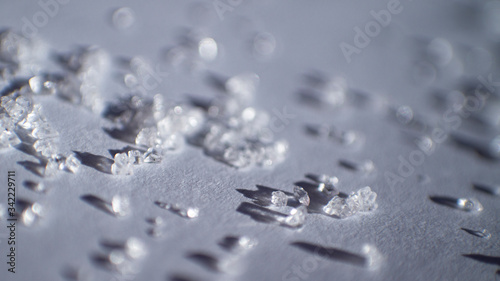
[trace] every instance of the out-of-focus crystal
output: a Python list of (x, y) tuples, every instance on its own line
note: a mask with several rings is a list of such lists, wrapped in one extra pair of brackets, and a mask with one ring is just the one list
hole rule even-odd
[(299, 227), (303, 225), (304, 224), (307, 213), (307, 208), (304, 206), (300, 206), (297, 208), (293, 208), (290, 212), (290, 214), (286, 217), (284, 221), (285, 225), (292, 227)]
[(114, 195), (111, 201), (111, 209), (114, 215), (117, 216), (121, 217), (126, 216), (131, 213), (130, 212), (130, 202), (128, 197), (120, 195)]
[(148, 147), (152, 147), (156, 144), (158, 132), (157, 132), (156, 128), (143, 128), (138, 134), (135, 141), (136, 144), (141, 146)]
[(133, 165), (130, 161), (127, 153), (117, 153), (114, 157), (114, 162), (111, 167), (111, 170), (112, 174), (117, 175), (129, 175), (133, 174)]

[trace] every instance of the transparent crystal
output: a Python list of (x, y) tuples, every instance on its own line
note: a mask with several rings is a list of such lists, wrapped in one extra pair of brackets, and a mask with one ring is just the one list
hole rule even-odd
[(114, 162), (111, 167), (111, 170), (112, 174), (117, 175), (129, 175), (133, 174), (133, 163), (130, 162), (129, 158), (127, 153), (117, 153), (114, 157)]
[(129, 215), (131, 211), (130, 208), (130, 202), (128, 197), (119, 195), (114, 195), (111, 201), (111, 207), (112, 211), (115, 216), (121, 217)]
[(17, 97), (15, 100), (9, 96), (5, 96), (1, 98), (1, 102), (2, 106), (9, 115), (15, 123), (25, 118), (32, 109), (32, 101), (28, 97), (22, 96)]
[(146, 244), (139, 239), (134, 237), (130, 237), (125, 243), (125, 251), (128, 256), (133, 259), (140, 259), (146, 256), (148, 251), (147, 250)]
[(366, 186), (357, 191), (356, 195), (358, 196), (359, 200), (359, 210), (363, 212), (366, 212), (371, 211), (377, 209), (378, 206), (376, 202), (377, 194), (371, 190), (370, 186)]
[(330, 176), (323, 174), (319, 176), (316, 179), (318, 183), (318, 190), (327, 194), (330, 196), (337, 195), (339, 194), (338, 187), (339, 183), (339, 179), (338, 178), (334, 176)]
[(161, 150), (155, 147), (151, 147), (145, 152), (144, 157), (144, 162), (147, 163), (157, 163), (161, 162), (163, 157), (162, 154)]
[(72, 173), (76, 173), (78, 170), (81, 164), (81, 162), (79, 158), (74, 154), (70, 154), (65, 160), (64, 165), (64, 170), (67, 170), (71, 172)]
[(144, 161), (144, 157), (143, 153), (142, 153), (138, 150), (132, 150), (128, 151), (128, 158), (129, 158), (128, 162), (137, 165), (142, 164)]
[(260, 79), (258, 75), (254, 73), (243, 73), (245, 74), (240, 74), (232, 77), (226, 81), (225, 86), (226, 91), (233, 96), (242, 101), (247, 102), (253, 99), (253, 97), (257, 89)]
[(157, 132), (156, 128), (143, 128), (138, 134), (135, 141), (136, 144), (141, 146), (148, 147), (152, 147), (156, 144), (158, 132)]
[(216, 42), (213, 38), (208, 37), (200, 40), (198, 46), (198, 51), (200, 58), (206, 61), (212, 61), (217, 57), (218, 51), (217, 43)]
[(250, 151), (248, 149), (231, 146), (224, 151), (223, 158), (224, 162), (225, 162), (230, 165), (237, 168), (243, 168), (249, 166), (252, 162), (252, 155)]
[(40, 95), (51, 95), (56, 93), (57, 89), (57, 85), (55, 81), (52, 81), (43, 76), (35, 76), (31, 78), (30, 78), (28, 83), (31, 91), (35, 94)]
[(18, 123), (18, 125), (25, 129), (30, 130), (28, 129), (33, 129), (41, 124), (46, 122), (45, 118), (41, 112), (41, 105), (36, 103), (33, 107), (32, 111), (22, 120)]
[(34, 138), (41, 139), (54, 138), (58, 136), (58, 132), (54, 129), (52, 127), (49, 123), (45, 122), (41, 123), (35, 123), (34, 129), (33, 130), (31, 134)]
[(34, 149), (42, 155), (46, 157), (50, 157), (52, 155), (57, 153), (57, 145), (55, 141), (55, 139), (47, 138), (45, 139), (40, 139), (34, 142), (33, 147)]
[(199, 216), (199, 209), (194, 207), (190, 207), (186, 208), (182, 207), (178, 204), (173, 204), (157, 201), (156, 203), (159, 207), (170, 211), (177, 214), (182, 217), (187, 218), (191, 218), (189, 219), (195, 218)]
[(294, 186), (294, 198), (301, 204), (305, 206), (309, 206), (310, 202), (310, 199), (307, 192), (301, 187), (297, 186)]
[(270, 56), (274, 53), (276, 46), (276, 41), (275, 37), (271, 34), (267, 32), (263, 32), (256, 34), (254, 38), (253, 39), (253, 52), (256, 57), (261, 58)]
[(338, 196), (334, 196), (323, 208), (323, 210), (326, 214), (341, 217), (341, 218), (345, 215), (344, 210), (346, 206), (345, 200), (342, 198)]
[(291, 210), (289, 215), (285, 218), (284, 222), (287, 226), (294, 227), (299, 227), (303, 225), (304, 224), (307, 213), (307, 209), (305, 206), (301, 206), (297, 208), (294, 208)]
[(284, 192), (280, 191), (275, 191), (273, 192), (272, 193), (271, 202), (274, 206), (279, 207), (283, 207), (287, 205), (288, 198), (286, 194)]
[(114, 11), (112, 15), (112, 22), (114, 27), (121, 30), (127, 29), (131, 27), (135, 22), (135, 14), (133, 10), (131, 8), (127, 7), (123, 7)]
[(7, 130), (2, 130), (4, 131), (0, 131), (0, 149), (3, 149), (8, 148), (17, 145), (21, 143), (21, 141), (18, 137), (13, 131)]
[(163, 138), (161, 143), (161, 147), (166, 150), (178, 150), (185, 146), (185, 142), (184, 138), (180, 133), (175, 133), (170, 135)]
[(461, 198), (457, 199), (457, 207), (465, 211), (474, 212), (480, 212), (484, 209), (482, 205), (477, 199), (473, 198)]
[(324, 86), (322, 90), (323, 96), (323, 102), (335, 106), (339, 106), (343, 104), (345, 100), (346, 96), (347, 86), (345, 79), (338, 77), (334, 77), (327, 82)]
[(366, 261), (366, 266), (372, 269), (376, 269), (376, 268), (380, 267), (384, 260), (384, 257), (374, 245), (366, 244), (362, 246), (362, 252), (365, 257)]

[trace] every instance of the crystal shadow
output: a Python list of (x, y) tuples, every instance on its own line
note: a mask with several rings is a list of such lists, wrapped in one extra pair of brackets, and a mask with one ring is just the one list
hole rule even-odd
[[(258, 190), (240, 189), (235, 189), (246, 197), (253, 200), (252, 201), (253, 203), (262, 206), (268, 206), (272, 205), (271, 200), (272, 196), (272, 192), (279, 191), (281, 191), (280, 190), (268, 187), (261, 185), (256, 185), (257, 189)], [(292, 193), (282, 191), (286, 194), (286, 195), (290, 196), (294, 195)]]
[(291, 245), (309, 253), (328, 259), (341, 262), (347, 263), (353, 265), (362, 267), (367, 266), (367, 260), (364, 256), (336, 248), (330, 247), (325, 247), (315, 244), (304, 242), (298, 241), (300, 242), (294, 242), (289, 245)]
[(109, 203), (102, 199), (94, 195), (88, 194), (80, 196), (80, 199), (85, 202), (97, 209), (106, 213), (112, 216), (115, 216), (113, 212), (111, 211), (110, 207), (110, 203)]
[(111, 174), (111, 167), (114, 162), (112, 159), (107, 158), (103, 156), (92, 154), (87, 152), (83, 152), (73, 151), (77, 156), (80, 160), (83, 165), (93, 168), (98, 171), (108, 174)]

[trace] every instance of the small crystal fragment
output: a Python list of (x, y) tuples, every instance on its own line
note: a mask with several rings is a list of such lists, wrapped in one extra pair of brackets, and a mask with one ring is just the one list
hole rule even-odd
[(3, 149), (11, 147), (17, 145), (21, 143), (21, 141), (17, 135), (12, 131), (8, 130), (2, 130), (4, 131), (0, 131), (0, 149)]
[(55, 175), (59, 170), (59, 167), (61, 163), (60, 159), (59, 159), (56, 157), (49, 157), (47, 161), (44, 172), (44, 176), (46, 177), (50, 177)]
[(55, 81), (52, 81), (46, 77), (42, 76), (35, 76), (31, 78), (30, 78), (28, 84), (29, 82), (30, 89), (34, 94), (41, 95), (50, 95), (55, 94), (57, 89)]
[(243, 253), (253, 248), (257, 245), (258, 241), (247, 236), (226, 236), (219, 244), (220, 246), (234, 253)]
[(212, 61), (217, 57), (218, 49), (216, 41), (212, 38), (207, 37), (200, 40), (198, 47), (199, 56), (204, 60), (207, 61)]
[(130, 161), (127, 153), (117, 153), (114, 157), (114, 162), (111, 167), (111, 173), (115, 175), (129, 175), (133, 174), (133, 165)]
[(318, 190), (325, 193), (330, 196), (336, 195), (339, 194), (338, 187), (339, 183), (339, 179), (338, 178), (334, 176), (330, 176), (323, 174), (315, 178), (318, 183)]
[(146, 256), (147, 254), (147, 248), (145, 244), (139, 239), (134, 237), (128, 238), (125, 244), (125, 251), (128, 256), (133, 259), (140, 259)]
[(135, 14), (133, 10), (131, 8), (127, 7), (122, 7), (113, 12), (112, 17), (112, 22), (114, 27), (121, 30), (127, 29), (131, 27), (134, 24), (135, 20)]
[(257, 88), (259, 83), (260, 78), (257, 74), (253, 73), (246, 73), (231, 77), (230, 79), (226, 81), (225, 86), (227, 92), (238, 99), (246, 102), (252, 99)]
[(291, 210), (289, 215), (285, 218), (284, 222), (287, 226), (294, 227), (299, 227), (303, 225), (305, 221), (305, 218), (307, 214), (307, 208), (304, 206), (299, 206), (298, 208), (294, 208)]
[(305, 206), (309, 206), (310, 202), (310, 199), (307, 192), (301, 187), (297, 186), (294, 186), (294, 198), (301, 204)]
[(135, 165), (139, 165), (143, 163), (144, 161), (144, 157), (143, 153), (142, 153), (138, 150), (129, 150), (128, 153), (129, 163), (131, 163)]
[(64, 162), (64, 166), (63, 169), (66, 170), (70, 171), (72, 173), (76, 173), (78, 170), (81, 164), (81, 162), (79, 158), (74, 154), (72, 154), (66, 158)]
[(326, 214), (331, 215), (337, 216), (342, 218), (344, 215), (345, 201), (344, 199), (338, 196), (334, 196), (323, 208), (323, 210)]
[(288, 198), (286, 194), (284, 192), (280, 191), (275, 191), (273, 192), (272, 193), (271, 202), (274, 206), (279, 207), (283, 207), (287, 205)]
[(273, 54), (276, 48), (276, 41), (275, 37), (271, 34), (267, 32), (262, 32), (257, 34), (256, 34), (254, 38), (253, 39), (253, 51), (255, 56), (259, 58), (263, 57), (262, 58), (270, 56)]
[(356, 194), (358, 196), (359, 200), (359, 210), (363, 212), (366, 212), (374, 210), (378, 207), (376, 202), (377, 194), (371, 190), (370, 186), (366, 186), (357, 191)]
[(465, 211), (472, 212), (480, 212), (483, 210), (483, 206), (482, 205), (477, 199), (473, 198), (461, 198), (457, 199), (457, 207)]
[(199, 209), (194, 207), (192, 207), (184, 208), (177, 204), (164, 203), (164, 202), (157, 201), (156, 203), (159, 207), (170, 211), (177, 214), (182, 217), (191, 219), (196, 218), (199, 216)]
[(58, 132), (54, 129), (52, 127), (49, 123), (45, 122), (41, 123), (36, 123), (34, 124), (34, 128), (31, 134), (34, 138), (41, 139), (54, 138), (58, 136)]
[(111, 210), (115, 216), (121, 217), (126, 216), (131, 213), (130, 212), (130, 202), (128, 197), (119, 195), (114, 195), (111, 201)]
[(135, 141), (136, 144), (141, 146), (148, 147), (152, 147), (156, 144), (158, 132), (157, 132), (156, 128), (143, 128), (138, 134)]
[(364, 246), (363, 244), (362, 252), (365, 256), (366, 260), (366, 266), (370, 268), (371, 269), (376, 269), (382, 265), (384, 258), (383, 256), (375, 246), (369, 244), (365, 244)]
[(161, 162), (163, 157), (160, 150), (157, 148), (151, 147), (145, 152), (144, 157), (144, 162), (147, 163), (157, 163)]

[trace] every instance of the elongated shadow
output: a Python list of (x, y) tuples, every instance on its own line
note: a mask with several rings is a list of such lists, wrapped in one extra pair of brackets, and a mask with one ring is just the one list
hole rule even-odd
[[(246, 197), (253, 200), (252, 201), (253, 203), (262, 206), (269, 206), (273, 203), (271, 202), (272, 194), (272, 193), (276, 191), (280, 191), (280, 190), (268, 187), (261, 185), (256, 185), (257, 189), (258, 190), (239, 189), (235, 189)], [(289, 196), (294, 195), (288, 192), (284, 192), (284, 193)]]
[(300, 89), (297, 93), (297, 95), (300, 101), (301, 102), (314, 107), (319, 107), (323, 104), (322, 99), (322, 93), (316, 90), (303, 88), (304, 89)]
[(173, 274), (167, 278), (167, 280), (172, 281), (195, 281), (200, 279), (197, 279), (191, 278), (183, 274)]
[(328, 259), (332, 260), (346, 263), (357, 266), (363, 267), (367, 265), (367, 260), (364, 256), (336, 248), (330, 247), (323, 247), (323, 246), (306, 242), (302, 242), (298, 241), (300, 242), (295, 242), (291, 243), (291, 245), (309, 253)]
[(214, 256), (206, 253), (198, 252), (194, 252), (187, 255), (187, 258), (197, 263), (207, 269), (213, 272), (219, 273), (220, 272), (219, 265), (218, 266), (219, 260)]
[(120, 128), (103, 128), (104, 132), (113, 138), (124, 142), (133, 144), (134, 143), (138, 132), (134, 129), (130, 128), (118, 129)]
[(110, 203), (94, 195), (88, 194), (80, 196), (80, 199), (85, 202), (97, 209), (108, 214), (112, 216), (114, 216), (114, 215), (111, 209)]
[(103, 156), (92, 154), (87, 152), (83, 152), (73, 151), (78, 157), (83, 165), (93, 168), (96, 170), (104, 173), (111, 174), (111, 167), (114, 162), (112, 159), (107, 158)]
[(473, 186), (473, 188), (480, 191), (490, 195), (496, 196), (500, 196), (500, 186), (482, 184), (480, 183), (474, 183)]
[(249, 216), (256, 221), (266, 223), (274, 223), (278, 222), (278, 218), (286, 217), (286, 215), (263, 207), (258, 205), (246, 202), (242, 202), (239, 206), (236, 211)]
[(226, 91), (225, 85), (227, 78), (224, 77), (220, 75), (211, 72), (207, 75), (206, 79), (207, 83), (215, 89), (219, 91), (224, 92)]
[[(308, 213), (317, 213), (324, 214), (323, 208), (332, 197), (318, 190), (318, 184), (316, 183), (305, 181), (299, 181), (294, 183), (296, 185), (303, 188), (307, 192), (310, 199), (310, 204), (308, 207)], [(344, 193), (340, 193), (339, 196), (345, 198), (348, 196)], [(305, 175), (309, 178), (314, 178), (314, 175)]]
[(460, 209), (457, 203), (458, 198), (449, 197), (443, 196), (429, 196), (429, 199), (435, 203), (441, 205), (456, 209)]
[(479, 254), (462, 254), (462, 256), (475, 260), (481, 262), (489, 264), (493, 264), (499, 266), (500, 266), (500, 257), (494, 256), (490, 256)]
[(40, 177), (44, 177), (45, 168), (45, 164), (42, 163), (38, 163), (30, 161), (20, 161), (16, 163), (22, 166), (27, 170)]
[(103, 254), (99, 253), (93, 253), (90, 257), (91, 262), (98, 267), (99, 267), (106, 270), (111, 271), (114, 269), (112, 264), (107, 256)]
[(460, 228), (464, 231), (470, 234), (480, 238), (486, 238), (486, 237), (485, 233), (484, 233), (480, 231), (470, 229), (466, 228)]
[(146, 150), (139, 148), (140, 149), (127, 145), (129, 146), (124, 147), (121, 149), (109, 149), (108, 151), (113, 158), (114, 158), (115, 155), (119, 153), (128, 153), (130, 151), (134, 150), (138, 150), (142, 152), (143, 154), (145, 151)]

